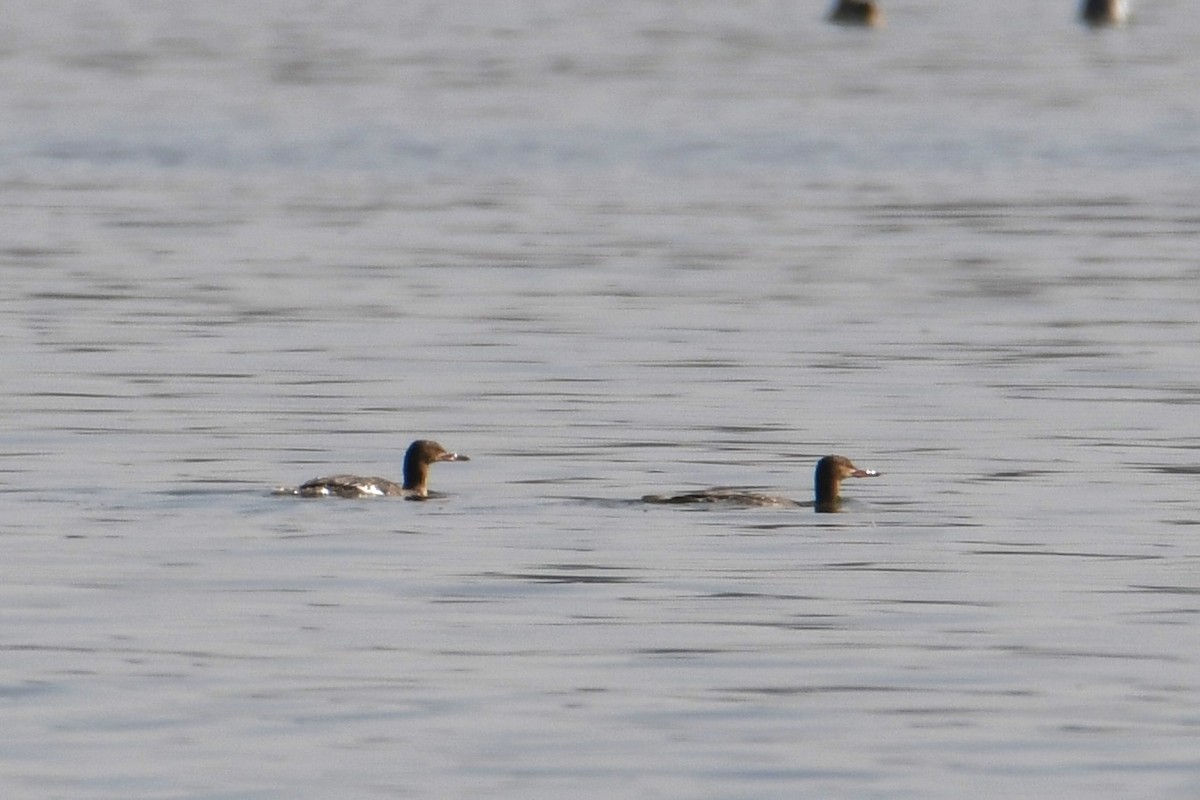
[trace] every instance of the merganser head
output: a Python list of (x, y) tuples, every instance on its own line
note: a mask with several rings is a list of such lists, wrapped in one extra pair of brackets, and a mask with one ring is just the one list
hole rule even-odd
[(849, 458), (838, 455), (829, 455), (820, 459), (817, 464), (814, 477), (815, 503), (815, 510), (820, 513), (838, 512), (841, 504), (840, 493), (840, 482), (846, 478), (876, 477), (880, 474), (876, 471), (857, 468)]
[(427, 496), (428, 471), (431, 464), (438, 461), (469, 461), (469, 456), (447, 451), (440, 443), (429, 440), (417, 440), (410, 445), (405, 454), (403, 465), (403, 488), (421, 497)]

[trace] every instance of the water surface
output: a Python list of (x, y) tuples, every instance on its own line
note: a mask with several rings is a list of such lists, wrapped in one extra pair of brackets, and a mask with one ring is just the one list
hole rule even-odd
[[(1197, 12), (1186, 2), (1139, 3), (1130, 26), (1095, 32), (1076, 24), (1070, 2), (953, 8), (896, 0), (881, 31), (846, 30), (822, 23), (823, 8), (771, 2), (390, 5), (88, 4), (70, 12), (14, 8), (0, 43), (0, 189), (5, 215), (0, 365), (5, 377), (0, 660), (0, 782), (13, 796), (91, 798), (497, 797), (926, 798), (974, 796), (1193, 797), (1200, 788), (1196, 503), (1200, 261)], [(473, 460), (433, 468), (439, 502), (317, 502), (270, 496), (271, 487), (346, 469), (395, 477), (406, 444), (432, 437)], [(886, 475), (846, 484), (848, 511), (642, 507), (641, 494), (734, 483), (807, 499), (815, 459), (836, 451)]]

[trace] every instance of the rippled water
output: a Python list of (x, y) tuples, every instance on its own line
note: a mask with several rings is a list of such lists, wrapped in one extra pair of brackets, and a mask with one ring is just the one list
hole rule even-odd
[[(0, 189), (4, 210), (0, 369), (4, 377), (0, 602), (0, 783), (11, 797), (129, 798), (458, 797), (1194, 797), (1200, 789), (1200, 611), (1199, 400), (1200, 12), (1181, 0), (1137, 4), (1128, 27), (1094, 32), (1076, 23), (1072, 3), (943, 4), (890, 1), (884, 30), (847, 30), (824, 24), (820, 4), (623, 2), (455, 4), (93, 4), (11, 8), (0, 42)], [(808, 499), (815, 459), (839, 451), (885, 476), (846, 484), (847, 513), (641, 506), (641, 494), (734, 483)], [(404, 446), (429, 436), (473, 460), (433, 468), (439, 501), (308, 501), (270, 496), (270, 487), (346, 469), (397, 477)]]

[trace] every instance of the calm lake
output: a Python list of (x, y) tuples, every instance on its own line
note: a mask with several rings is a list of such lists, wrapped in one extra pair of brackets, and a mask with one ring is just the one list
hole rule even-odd
[[(16, 3), (0, 36), (0, 343), (0, 545), (0, 785), (6, 797), (67, 799), (518, 798), (1196, 798), (1200, 790), (1200, 4), (1141, 0), (1126, 27), (1089, 30), (1071, 2), (885, 2), (886, 27), (859, 31), (825, 23), (827, 3), (638, 0), (463, 3), (99, 2), (70, 5)], [(339, 471), (398, 478), (406, 445), (430, 437), (472, 460), (433, 466), (434, 500), (309, 500), (271, 495), (272, 488)], [(646, 506), (641, 495), (733, 484), (810, 500), (814, 463), (835, 452), (884, 475), (845, 483), (846, 510)]]

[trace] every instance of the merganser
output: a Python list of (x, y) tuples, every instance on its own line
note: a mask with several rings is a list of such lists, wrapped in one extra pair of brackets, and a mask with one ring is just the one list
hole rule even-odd
[(1126, 21), (1128, 14), (1128, 5), (1126, 0), (1084, 0), (1080, 13), (1081, 18), (1090, 25), (1097, 26), (1120, 24)]
[(828, 19), (832, 22), (845, 25), (858, 25), (871, 27), (882, 25), (884, 21), (883, 13), (874, 0), (838, 0)]
[(877, 477), (878, 471), (857, 468), (848, 458), (838, 455), (828, 455), (818, 461), (814, 475), (814, 491), (815, 497), (813, 502), (798, 502), (787, 498), (764, 495), (737, 489), (718, 488), (674, 495), (647, 495), (642, 498), (642, 502), (663, 504), (712, 503), (726, 503), (739, 505), (785, 507), (813, 507), (817, 513), (830, 513), (839, 511), (841, 507), (840, 488), (841, 481), (846, 478)]
[(346, 474), (318, 477), (293, 488), (282, 487), (276, 492), (304, 497), (328, 497), (357, 498), (383, 496), (401, 496), (413, 500), (423, 500), (430, 496), (427, 484), (430, 465), (438, 461), (469, 461), (468, 456), (448, 451), (439, 443), (428, 440), (416, 440), (407, 448), (403, 463), (403, 485), (378, 477), (364, 477)]

